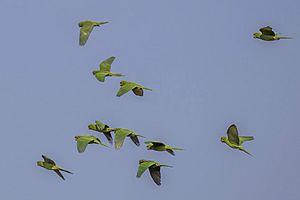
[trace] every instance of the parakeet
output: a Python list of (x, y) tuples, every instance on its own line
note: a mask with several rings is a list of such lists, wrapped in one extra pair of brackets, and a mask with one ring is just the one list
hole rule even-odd
[(252, 155), (244, 149), (241, 145), (246, 141), (250, 141), (254, 139), (254, 137), (252, 136), (240, 136), (239, 137), (237, 128), (235, 124), (233, 124), (228, 128), (227, 133), (228, 138), (224, 137), (221, 137), (221, 141), (222, 143), (226, 143), (229, 147), (240, 150), (250, 155)]
[(57, 166), (55, 162), (51, 159), (47, 157), (44, 155), (42, 155), (42, 159), (43, 157), (44, 161), (37, 161), (37, 166), (39, 166), (49, 170), (52, 170), (57, 174), (64, 180), (65, 180), (64, 176), (62, 175), (60, 171), (63, 171), (68, 173), (73, 174), (73, 173), (64, 169), (59, 166)]
[(145, 137), (143, 136), (138, 134), (130, 130), (122, 128), (116, 128), (115, 130), (114, 128), (115, 135), (115, 139), (114, 137), (115, 143), (115, 147), (116, 149), (120, 149), (123, 145), (125, 138), (126, 137), (130, 137), (133, 142), (138, 146), (140, 145), (140, 143), (138, 137)]
[(291, 37), (281, 36), (280, 36), (276, 33), (274, 32), (270, 26), (267, 26), (259, 29), (260, 32), (257, 32), (253, 34), (253, 37), (256, 39), (260, 39), (266, 41), (273, 41), (283, 39), (292, 39)]
[(160, 163), (148, 160), (140, 160), (139, 162), (139, 166), (136, 177), (139, 178), (141, 177), (144, 172), (148, 169), (149, 169), (150, 174), (153, 180), (157, 185), (161, 185), (161, 177), (160, 168), (163, 167), (172, 167), (172, 166), (161, 164)]
[(95, 70), (92, 72), (93, 74), (97, 79), (98, 80), (102, 82), (106, 81), (105, 80), (105, 77), (110, 76), (124, 76), (124, 75), (117, 73), (112, 73), (111, 70), (111, 65), (113, 62), (115, 58), (116, 57), (111, 57), (107, 59), (100, 63), (100, 70)]
[(120, 84), (120, 88), (116, 96), (119, 97), (131, 90), (132, 90), (135, 95), (138, 96), (143, 96), (143, 90), (147, 90), (152, 91), (152, 89), (148, 88), (145, 87), (136, 83), (127, 81), (121, 81)]
[(148, 150), (161, 151), (166, 151), (172, 155), (175, 156), (175, 154), (173, 150), (185, 150), (181, 148), (174, 148), (161, 142), (157, 141), (147, 141), (143, 143), (147, 144), (147, 148)]
[(88, 129), (103, 133), (107, 139), (111, 144), (113, 143), (113, 139), (111, 133), (111, 132), (115, 130), (110, 128), (109, 127), (109, 126), (98, 120), (97, 121), (96, 119), (95, 124), (90, 124), (88, 125)]
[(75, 136), (75, 140), (77, 143), (77, 149), (79, 153), (83, 153), (85, 150), (88, 144), (98, 144), (106, 147), (110, 147), (102, 143), (99, 139), (94, 136), (90, 135), (85, 135), (83, 136)]
[(79, 22), (80, 32), (79, 42), (80, 46), (84, 46), (88, 39), (90, 34), (95, 26), (99, 26), (107, 23), (109, 22), (97, 22), (89, 20), (85, 20), (87, 21), (83, 21)]

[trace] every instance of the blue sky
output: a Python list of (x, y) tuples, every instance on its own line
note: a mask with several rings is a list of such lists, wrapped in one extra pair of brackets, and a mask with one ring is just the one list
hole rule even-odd
[[(2, 140), (0, 173), (1, 195), (3, 199), (87, 199), (92, 198), (115, 199), (210, 199), (250, 199), (295, 200), (300, 198), (298, 190), (300, 183), (300, 135), (299, 121), (300, 109), (299, 49), (300, 27), (299, 14), (300, 2), (296, 0), (239, 1), (235, 0), (220, 1), (210, 0), (184, 2), (180, 1), (101, 1), (97, 0), (75, 1), (1, 0), (0, 5), (0, 15), (2, 28), (1, 61), (0, 75)], [(120, 151), (90, 145), (84, 154), (77, 153), (74, 136), (80, 134), (93, 134), (86, 126), (98, 118), (113, 127), (129, 128), (151, 139), (161, 140), (171, 145), (186, 148), (173, 157), (166, 153), (147, 151), (144, 145), (137, 147), (127, 140)], [(92, 70), (96, 69), (101, 61), (111, 56), (116, 56), (112, 70), (128, 75), (124, 78), (154, 89), (143, 97), (137, 97), (129, 93), (120, 98), (115, 97), (121, 78), (108, 78), (104, 84), (97, 81), (92, 75)], [(226, 134), (227, 126), (236, 122), (241, 135), (253, 135), (255, 140), (244, 145), (253, 157), (229, 148), (220, 142), (220, 137)], [(147, 171), (140, 180), (135, 177), (139, 159), (151, 159), (175, 167), (162, 169), (162, 186), (156, 186)], [(77, 23), (86, 19), (111, 22), (102, 27), (94, 29), (86, 45), (82, 48), (78, 44), (79, 29)], [(36, 161), (41, 159), (42, 153), (56, 160), (57, 164), (75, 173), (65, 175), (66, 181), (62, 181), (57, 175), (36, 166)], [(252, 33), (267, 25), (271, 26), (278, 32), (296, 39), (267, 42), (252, 39)], [(105, 138), (96, 134), (105, 143)]]

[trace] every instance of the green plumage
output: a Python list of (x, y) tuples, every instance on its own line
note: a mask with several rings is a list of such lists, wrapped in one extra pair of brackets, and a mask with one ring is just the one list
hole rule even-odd
[(56, 164), (53, 160), (49, 158), (44, 155), (42, 155), (42, 159), (43, 157), (44, 161), (37, 161), (37, 166), (43, 167), (44, 168), (48, 170), (52, 170), (53, 171), (58, 175), (64, 180), (65, 180), (64, 176), (62, 175), (60, 171), (63, 171), (67, 173), (73, 174), (73, 173), (64, 169), (57, 165)]
[(143, 96), (143, 90), (147, 90), (152, 91), (152, 89), (148, 88), (145, 87), (136, 83), (127, 81), (121, 81), (120, 84), (120, 88), (116, 96), (119, 97), (128, 92), (131, 90), (132, 90), (135, 95), (138, 96)]
[(109, 128), (109, 126), (98, 120), (97, 121), (96, 119), (95, 124), (90, 124), (88, 125), (88, 129), (96, 131), (100, 133), (103, 133), (111, 145), (112, 143), (113, 145), (113, 139), (111, 133), (114, 129)]
[(240, 136), (239, 137), (237, 128), (235, 124), (233, 124), (228, 128), (227, 133), (227, 138), (225, 137), (221, 137), (221, 142), (226, 143), (229, 147), (240, 150), (250, 155), (252, 155), (249, 152), (244, 149), (241, 145), (246, 141), (250, 141), (254, 139), (254, 137), (252, 136)]
[(147, 141), (143, 143), (147, 144), (147, 148), (148, 150), (161, 151), (165, 151), (169, 153), (174, 156), (175, 156), (175, 154), (174, 150), (185, 150), (181, 148), (175, 148), (158, 141)]
[(260, 32), (257, 32), (253, 34), (253, 37), (256, 39), (260, 39), (266, 41), (274, 41), (282, 39), (292, 39), (291, 37), (281, 36), (280, 36), (276, 33), (274, 32), (270, 26), (265, 26), (267, 27), (259, 28)]
[(139, 163), (139, 165), (136, 177), (139, 178), (141, 177), (144, 172), (148, 169), (149, 169), (150, 174), (153, 180), (157, 185), (161, 185), (161, 175), (160, 171), (161, 167), (171, 167), (173, 166), (165, 165), (161, 164), (157, 162), (149, 160), (140, 160)]
[(90, 135), (85, 135), (83, 136), (75, 136), (75, 140), (77, 143), (77, 149), (79, 153), (83, 153), (85, 150), (88, 144), (98, 144), (103, 146), (108, 147), (108, 146), (102, 143), (99, 139), (94, 136)]
[(120, 128), (116, 128), (115, 130), (114, 128), (115, 134), (115, 139), (114, 137), (115, 147), (116, 149), (120, 149), (123, 145), (124, 141), (126, 137), (130, 137), (132, 141), (137, 145), (135, 146), (139, 146), (140, 144), (138, 137), (144, 137), (141, 135), (137, 134), (137, 133), (132, 131), (128, 129)]
[(99, 68), (100, 66), (100, 70), (95, 70), (92, 72), (95, 77), (101, 82), (103, 82), (105, 81), (105, 77), (112, 76), (116, 76), (120, 77), (121, 76), (125, 76), (119, 73), (112, 73), (111, 70), (111, 66), (114, 60), (115, 60), (115, 56), (114, 58), (113, 56), (109, 58), (100, 63)]
[(89, 20), (87, 20), (85, 21), (79, 22), (80, 31), (79, 42), (80, 46), (84, 46), (86, 43), (90, 35), (90, 34), (95, 26), (99, 26), (107, 23), (109, 22), (97, 22)]

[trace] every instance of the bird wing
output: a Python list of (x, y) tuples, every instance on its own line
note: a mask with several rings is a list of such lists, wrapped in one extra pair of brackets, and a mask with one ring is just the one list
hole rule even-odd
[(99, 131), (103, 131), (106, 127), (107, 125), (98, 120), (96, 120), (95, 123)]
[(80, 33), (79, 42), (80, 46), (84, 46), (88, 39), (90, 34), (93, 29), (94, 25), (90, 23), (86, 24), (80, 28)]
[(161, 179), (160, 166), (153, 165), (149, 167), (149, 171), (152, 178), (157, 185), (161, 185)]
[(49, 158), (44, 155), (42, 155), (42, 157), (46, 163), (53, 164), (51, 165), (56, 165), (56, 164), (53, 160)]
[(120, 149), (123, 145), (125, 138), (129, 133), (129, 130), (125, 129), (116, 129), (115, 134), (114, 143), (115, 141), (115, 147), (116, 149)]
[(96, 75), (95, 76), (98, 81), (102, 82), (106, 81), (105, 80), (106, 75), (104, 73), (98, 72), (94, 74)]
[(64, 180), (65, 180), (64, 176), (63, 176), (59, 170), (60, 169), (55, 169), (54, 172)]
[(266, 35), (275, 36), (275, 32), (273, 32), (272, 28), (270, 26), (264, 27), (260, 29), (259, 29), (261, 33), (262, 31), (262, 34)]
[(138, 135), (132, 134), (129, 135), (129, 136), (134, 143), (138, 146), (140, 145), (139, 138), (138, 140)]
[(113, 62), (115, 58), (114, 56), (113, 56), (109, 58), (100, 63), (100, 72), (110, 72), (111, 70), (111, 65)]
[(169, 149), (166, 149), (167, 152), (174, 156), (175, 156), (175, 152), (173, 150), (168, 148)]
[(151, 166), (157, 164), (153, 161), (145, 161), (147, 162), (140, 163), (139, 166), (136, 177), (139, 177), (137, 178), (141, 177), (144, 172)]
[(137, 84), (129, 82), (127, 82), (127, 83), (120, 87), (119, 92), (118, 90), (117, 96), (119, 97), (133, 89), (137, 86)]
[(248, 141), (254, 140), (254, 137), (252, 136), (239, 136), (239, 141), (241, 146), (243, 143), (243, 142)]
[(228, 128), (227, 133), (227, 134), (229, 142), (234, 144), (239, 145), (239, 139), (238, 132), (237, 128), (235, 124), (233, 124)]
[(77, 141), (77, 149), (79, 153), (83, 153), (85, 150), (88, 144), (94, 140), (93, 138), (84, 136), (79, 137), (76, 141)]
[(106, 137), (110, 144), (114, 143), (113, 142), (113, 139), (111, 133), (109, 132), (104, 132), (105, 137)]

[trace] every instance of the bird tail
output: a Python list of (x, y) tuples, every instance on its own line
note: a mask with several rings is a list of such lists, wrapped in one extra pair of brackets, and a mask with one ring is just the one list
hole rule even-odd
[(152, 91), (152, 89), (150, 88), (145, 88), (145, 87), (142, 89)]
[(170, 148), (173, 150), (184, 150), (186, 149), (180, 148)]
[(120, 76), (125, 76), (125, 75), (118, 73), (114, 73), (116, 74), (112, 74), (112, 76), (117, 76), (122, 77)]
[(63, 171), (67, 173), (73, 174), (73, 173), (64, 169), (60, 168), (59, 170)]
[(109, 23), (110, 22), (100, 22), (96, 24), (98, 25), (98, 26)]
[(292, 37), (284, 36), (276, 36), (280, 39), (294, 39)]
[(253, 155), (251, 154), (243, 148), (239, 148), (240, 150), (246, 153), (251, 156)]

